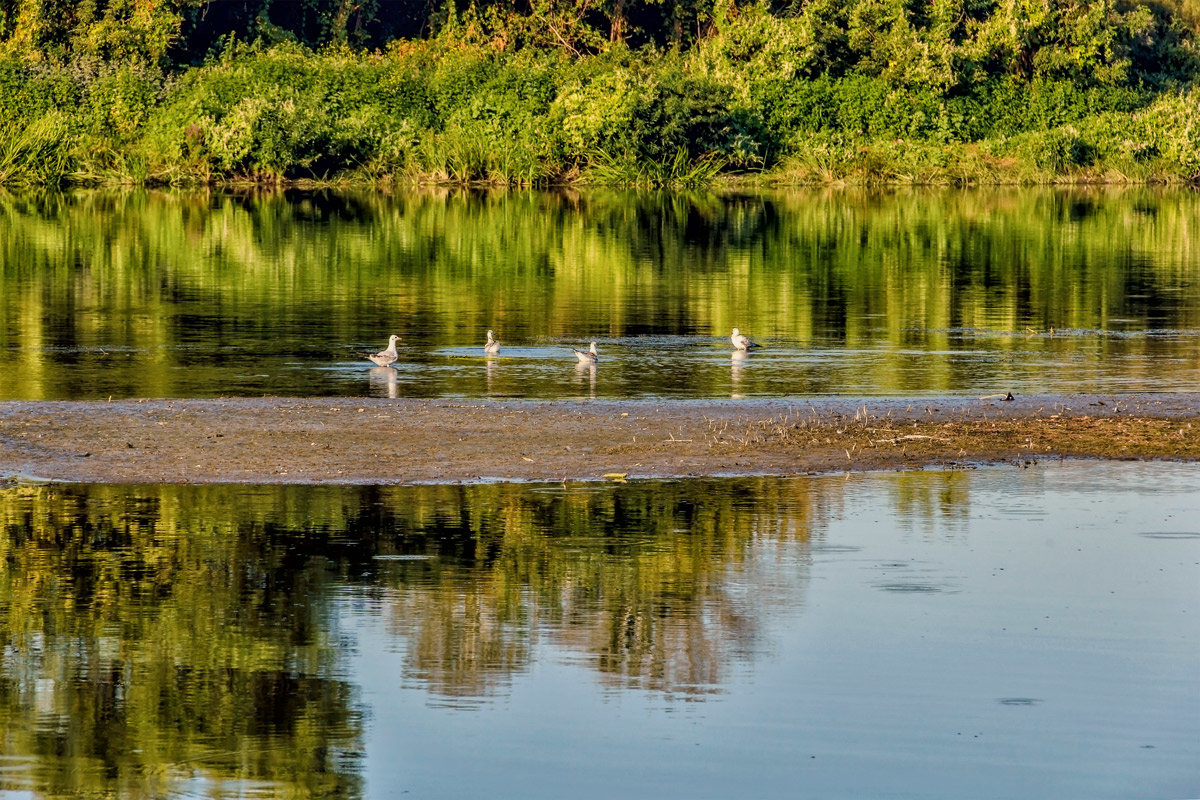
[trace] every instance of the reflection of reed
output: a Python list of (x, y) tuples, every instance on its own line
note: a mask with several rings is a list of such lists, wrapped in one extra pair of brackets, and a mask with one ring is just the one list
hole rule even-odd
[(891, 485), (893, 502), (892, 506), (899, 512), (897, 516), (907, 524), (919, 520), (927, 531), (945, 526), (948, 532), (962, 531), (971, 515), (970, 490), (970, 477), (965, 472), (949, 470), (933, 474), (915, 473), (897, 475)]

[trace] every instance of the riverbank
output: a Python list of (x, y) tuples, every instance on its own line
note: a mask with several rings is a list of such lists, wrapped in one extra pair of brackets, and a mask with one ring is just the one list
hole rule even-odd
[(920, 399), (781, 399), (749, 401), (615, 401), (565, 402), (335, 398), (279, 398), (97, 402), (0, 402), (0, 479), (99, 483), (398, 484), (504, 481), (598, 481), (612, 476), (669, 478), (702, 475), (782, 475), (1012, 463), (1021, 466), (1059, 458), (1200, 459), (1200, 394), (1148, 394)]
[[(1023, 46), (1001, 58), (991, 34), (974, 43), (967, 41), (987, 28), (979, 19), (954, 36), (918, 16), (911, 24), (945, 39), (920, 45), (906, 57), (872, 43), (908, 41), (910, 32), (856, 37), (865, 50), (847, 53), (842, 31), (857, 14), (836, 23), (770, 13), (766, 6), (749, 6), (725, 23), (665, 50), (614, 45), (609, 53), (531, 42), (511, 46), (475, 39), (453, 25), (431, 40), (393, 40), (385, 50), (238, 42), (233, 33), (201, 59), (175, 62), (164, 52), (145, 53), (143, 64), (125, 55), (106, 65), (84, 55), (0, 52), (0, 106), (9, 122), (0, 126), (0, 186), (14, 188), (85, 186), (278, 187), (305, 185), (370, 188), (595, 186), (705, 188), (745, 177), (777, 186), (1140, 184), (1195, 183), (1200, 177), (1200, 142), (1193, 123), (1200, 98), (1200, 62), (1179, 18), (1106, 17), (1105, 59), (1091, 43), (1050, 43), (1088, 7), (1068, 10), (1046, 30), (1046, 69), (1028, 70), (1040, 57)], [(947, 59), (939, 68), (910, 75), (870, 66), (921, 60), (936, 50)], [(840, 31), (828, 44), (833, 61), (813, 62), (815, 31)], [(1001, 32), (1019, 21), (980, 9)], [(981, 63), (977, 47), (991, 54)]]

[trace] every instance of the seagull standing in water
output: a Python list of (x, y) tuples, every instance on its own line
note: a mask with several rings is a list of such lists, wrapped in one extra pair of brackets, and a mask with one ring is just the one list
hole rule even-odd
[(487, 341), (484, 348), (485, 354), (490, 356), (497, 355), (500, 349), (500, 342), (494, 338), (494, 331), (489, 329), (487, 332)]
[(598, 361), (598, 355), (595, 342), (593, 340), (588, 351), (582, 351), (575, 349), (572, 350), (580, 364), (596, 364)]
[(377, 353), (365, 355), (365, 357), (380, 367), (386, 367), (390, 365), (398, 359), (398, 353), (396, 347), (396, 343), (401, 338), (395, 335), (390, 335), (388, 343), (388, 348)]
[(741, 334), (739, 329), (734, 327), (730, 339), (734, 348), (740, 351), (746, 351), (753, 348), (762, 347), (747, 337)]

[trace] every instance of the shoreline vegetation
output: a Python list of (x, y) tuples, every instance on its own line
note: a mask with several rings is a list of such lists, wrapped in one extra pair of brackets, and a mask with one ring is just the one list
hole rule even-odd
[(48, 4), (0, 0), (0, 186), (12, 189), (76, 186), (197, 186), (253, 183), (400, 187), (425, 184), (537, 187), (579, 184), (684, 187), (734, 182), (785, 185), (1136, 183), (1200, 183), (1200, 0), (806, 0), (743, 3), (549, 0), (428, 4), (382, 1), (57, 0)]

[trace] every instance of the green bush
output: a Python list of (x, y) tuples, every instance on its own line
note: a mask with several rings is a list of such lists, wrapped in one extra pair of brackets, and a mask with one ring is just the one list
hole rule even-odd
[(1185, 93), (1163, 97), (1143, 111), (1133, 115), (1131, 128), (1134, 135), (1126, 147), (1130, 152), (1144, 160), (1156, 162), (1161, 172), (1167, 175), (1185, 176), (1194, 180), (1200, 175), (1200, 88)]
[(476, 49), (464, 49), (449, 52), (433, 66), (426, 79), (435, 116), (435, 127), (452, 116), (463, 113), (478, 98), (480, 88), (487, 83), (498, 67), (495, 56)]
[(1090, 166), (1093, 162), (1094, 147), (1085, 140), (1074, 126), (1069, 125), (1033, 135), (1029, 140), (1031, 159), (1036, 166), (1056, 174), (1062, 174), (1074, 168)]
[[(497, 142), (544, 127), (557, 88), (557, 76), (552, 64), (532, 58), (520, 57), (491, 64), (484, 70), (469, 69), (469, 77), (477, 79), (478, 83), (456, 82), (454, 95), (442, 95), (441, 110), (444, 128), (473, 125), (494, 133)], [(453, 96), (454, 105), (448, 104)]]
[(87, 115), (90, 131), (94, 134), (110, 133), (118, 141), (127, 140), (144, 126), (158, 102), (164, 77), (155, 70), (140, 69), (126, 66), (120, 67), (97, 78), (91, 85), (87, 93)]
[[(308, 54), (291, 44), (263, 52), (252, 51), (207, 65), (177, 82), (146, 134), (153, 151), (175, 160), (179, 168), (193, 175), (256, 176), (269, 179), (320, 178), (368, 164), (380, 168), (379, 152), (393, 128), (389, 117), (369, 101), (386, 94), (376, 79), (382, 70), (341, 55)], [(399, 138), (391, 138), (393, 152)]]
[(772, 81), (760, 84), (757, 98), (761, 104), (764, 122), (774, 141), (780, 143), (790, 141), (798, 135), (805, 135), (821, 131), (838, 129), (839, 125), (836, 110), (836, 82), (828, 76), (821, 76), (812, 80)]
[(1011, 135), (1026, 131), (1045, 130), (1065, 124), (1075, 123), (1093, 115), (1112, 111), (1129, 113), (1143, 107), (1154, 98), (1150, 92), (1131, 87), (1105, 86), (1082, 87), (1068, 81), (1037, 79), (1027, 82), (1006, 78), (989, 83), (976, 91), (980, 109), (979, 125), (971, 130), (971, 139)]
[(0, 119), (11, 125), (26, 124), (42, 117), (52, 111), (74, 109), (80, 103), (81, 89), (68, 70), (45, 64), (28, 64), (12, 56), (0, 57)]
[(416, 127), (429, 128), (435, 126), (436, 114), (433, 99), (428, 90), (426, 81), (423, 76), (404, 64), (391, 63), (380, 67), (376, 79), (374, 98), (375, 102), (367, 105), (377, 107), (381, 114), (392, 120), (405, 120)]
[(662, 74), (655, 90), (639, 98), (626, 140), (629, 150), (636, 150), (646, 161), (663, 164), (684, 151), (691, 162), (714, 156), (738, 167), (753, 167), (761, 164), (765, 155), (764, 136), (761, 119), (752, 109), (741, 108), (735, 103), (732, 89), (715, 81), (699, 79), (669, 69)]
[[(661, 164), (673, 162), (682, 151), (690, 163), (714, 157), (738, 167), (752, 167), (763, 163), (768, 143), (762, 121), (756, 111), (736, 105), (731, 88), (706, 79), (696, 79), (674, 69), (666, 68), (651, 74), (638, 73), (619, 75), (610, 80), (599, 80), (584, 93), (574, 93), (574, 101), (565, 104), (573, 111), (564, 122), (573, 142), (612, 158), (630, 158), (642, 164)], [(581, 155), (591, 155), (587, 149)]]
[[(0, 183), (37, 180), (139, 183), (238, 180), (335, 179), (539, 184), (580, 179), (613, 183), (694, 184), (728, 171), (773, 169), (806, 180), (872, 182), (1095, 179), (1180, 179), (1200, 172), (1197, 94), (1170, 82), (1196, 73), (1192, 40), (1174, 27), (1170, 13), (1122, 6), (1108, 15), (1068, 0), (1048, 17), (1000, 24), (1012, 10), (981, 4), (910, 3), (905, 0), (813, 0), (784, 10), (758, 3), (718, 10), (691, 48), (633, 50), (596, 41), (593, 56), (564, 49), (513, 49), (512, 41), (532, 41), (530, 31), (512, 40), (496, 7), (427, 41), (394, 42), (378, 52), (355, 51), (343, 45), (316, 52), (296, 44), (227, 43), (218, 55), (198, 67), (164, 72), (145, 58), (106, 61), (94, 44), (73, 55), (69, 37), (35, 57), (0, 46)], [(109, 13), (101, 43), (120, 40)], [(1159, 69), (1150, 64), (1153, 51), (1174, 59)], [(1025, 50), (1014, 50), (1008, 34), (1023, 38)]]

